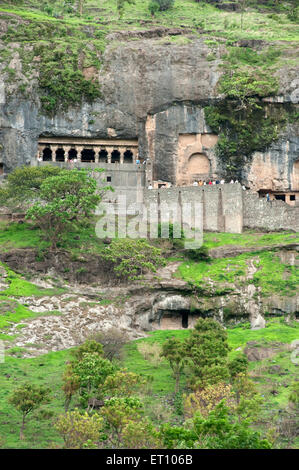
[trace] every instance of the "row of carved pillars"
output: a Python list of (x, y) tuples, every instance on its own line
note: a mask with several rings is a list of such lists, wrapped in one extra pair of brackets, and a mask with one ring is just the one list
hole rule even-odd
[(49, 145), (44, 145), (38, 144), (38, 158), (44, 161), (64, 161), (77, 160), (78, 162), (111, 163), (135, 163), (138, 158), (138, 152), (137, 148), (109, 147), (103, 147), (91, 146), (87, 147), (83, 146)]

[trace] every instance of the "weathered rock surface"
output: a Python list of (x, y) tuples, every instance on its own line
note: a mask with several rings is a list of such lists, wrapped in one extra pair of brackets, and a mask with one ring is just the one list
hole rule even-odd
[[(204, 38), (192, 38), (185, 44), (168, 43), (165, 34), (173, 35), (187, 31), (158, 28), (152, 30), (114, 33), (102, 59), (103, 65), (95, 78), (101, 85), (103, 97), (92, 104), (84, 103), (66, 112), (59, 112), (52, 118), (40, 114), (40, 104), (36, 89), (38, 73), (33, 71), (30, 81), (22, 74), (22, 63), (16, 46), (10, 66), (20, 80), (26, 80), (30, 93), (29, 100), (17, 95), (13, 83), (7, 81), (4, 65), (0, 65), (0, 160), (8, 171), (19, 165), (35, 161), (39, 135), (108, 138), (112, 135), (116, 138), (139, 138), (140, 157), (149, 156), (155, 159), (155, 178), (174, 182), (176, 177), (176, 161), (180, 134), (199, 134), (211, 132), (204, 119), (203, 107), (221, 98), (217, 85), (223, 71), (219, 66), (226, 49), (222, 42), (215, 46), (206, 44)], [(293, 164), (298, 158), (299, 141), (298, 132), (293, 124), (284, 131), (282, 138), (272, 145), (266, 153), (256, 153), (251, 164), (244, 168), (244, 178), (253, 187), (257, 186), (261, 177), (268, 183), (269, 168), (275, 182), (275, 189), (289, 189), (292, 177)], [(298, 69), (294, 66), (277, 72), (281, 85), (277, 96), (269, 100), (281, 103), (299, 103)], [(208, 154), (214, 173), (222, 174), (221, 163), (210, 150)], [(133, 35), (134, 42), (127, 40)]]
[(275, 356), (280, 351), (290, 350), (290, 345), (282, 343), (276, 343), (267, 347), (260, 347), (257, 342), (252, 341), (247, 343), (247, 344), (243, 351), (247, 357), (249, 361), (258, 361)]
[[(173, 276), (180, 262), (173, 262), (156, 273), (147, 275), (141, 282), (137, 281), (129, 285), (123, 284), (116, 285), (103, 271), (101, 264), (94, 258), (84, 273), (80, 272), (80, 266), (87, 264), (83, 261), (72, 261), (63, 254), (61, 259), (56, 253), (56, 259), (51, 258), (43, 264), (43, 269), (37, 269), (39, 262), (34, 261), (34, 250), (17, 250), (12, 253), (1, 254), (0, 259), (5, 259), (10, 267), (20, 272), (31, 271), (34, 276), (30, 281), (42, 287), (65, 286), (68, 292), (50, 297), (25, 297), (16, 299), (39, 316), (21, 321), (23, 326), (20, 330), (17, 324), (12, 324), (5, 334), (18, 334), (13, 344), (25, 347), (28, 355), (38, 355), (51, 350), (59, 350), (75, 346), (93, 333), (107, 330), (114, 327), (124, 332), (131, 338), (143, 337), (148, 330), (192, 328), (199, 317), (216, 319), (226, 325), (250, 321), (252, 329), (265, 328), (267, 315), (282, 315), (287, 318), (295, 316), (299, 311), (299, 293), (291, 296), (282, 296), (276, 293), (266, 297), (261, 295), (261, 289), (250, 282), (258, 268), (255, 255), (248, 259), (247, 273), (242, 282), (234, 285), (228, 284), (217, 285), (212, 281), (199, 291), (186, 282)], [(290, 251), (281, 251), (282, 262), (296, 263), (295, 255)], [(63, 273), (65, 264), (69, 272)], [(4, 287), (7, 287), (3, 270)], [(75, 276), (79, 269), (80, 277)], [(13, 346), (10, 341), (8, 347)]]

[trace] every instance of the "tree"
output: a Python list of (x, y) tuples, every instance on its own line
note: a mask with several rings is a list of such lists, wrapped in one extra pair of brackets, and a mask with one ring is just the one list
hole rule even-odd
[(60, 167), (49, 166), (39, 167), (33, 167), (25, 166), (16, 168), (7, 176), (7, 181), (0, 189), (0, 205), (10, 206), (14, 207), (26, 204), (28, 206), (29, 203), (39, 197), (39, 190), (44, 180), (52, 176), (57, 176), (61, 171)]
[(199, 412), (203, 417), (207, 417), (212, 410), (214, 410), (218, 403), (225, 399), (227, 405), (232, 399), (232, 389), (231, 385), (221, 382), (220, 382), (215, 385), (208, 385), (206, 388), (198, 390), (192, 393), (185, 397), (184, 402), (184, 411), (186, 417), (192, 418), (196, 412)]
[(65, 444), (65, 448), (70, 449), (95, 448), (100, 438), (103, 420), (99, 415), (95, 414), (89, 416), (87, 412), (81, 413), (77, 409), (67, 413), (58, 417), (55, 427), (62, 436)]
[(113, 240), (109, 246), (104, 249), (100, 255), (103, 260), (107, 262), (108, 266), (110, 265), (118, 277), (126, 278), (129, 280), (134, 280), (147, 271), (155, 272), (157, 267), (165, 265), (165, 261), (161, 256), (161, 250), (149, 244), (146, 240), (140, 239), (136, 240), (130, 239), (119, 239), (117, 240)]
[(138, 420), (129, 420), (122, 430), (122, 442), (125, 448), (134, 449), (150, 449), (161, 448), (161, 441), (158, 430), (154, 426), (152, 422), (147, 418), (142, 418)]
[(248, 2), (248, 0), (239, 0), (239, 2), (241, 9), (241, 32), (243, 29), (243, 23), (244, 15)]
[(93, 340), (87, 340), (82, 344), (76, 348), (72, 351), (72, 355), (79, 361), (83, 359), (85, 353), (94, 353), (100, 355), (98, 356), (103, 356), (103, 345), (98, 342), (92, 339)]
[(193, 374), (190, 381), (192, 385), (204, 387), (207, 385), (225, 381), (229, 376), (227, 361), (227, 356), (229, 349), (226, 330), (216, 321), (212, 319), (204, 319), (200, 318), (195, 325), (186, 341), (187, 356), (191, 359), (189, 366)]
[(79, 15), (82, 16), (83, 12), (83, 8), (84, 0), (78, 0), (77, 5)]
[(169, 363), (172, 370), (175, 381), (175, 394), (179, 393), (179, 387), (181, 375), (184, 369), (187, 359), (186, 344), (173, 337), (166, 341), (162, 346), (162, 353), (161, 355), (167, 359)]
[(101, 409), (101, 416), (105, 419), (106, 429), (109, 436), (110, 445), (120, 447), (122, 444), (123, 432), (127, 424), (133, 421), (139, 422), (143, 413), (143, 406), (138, 397), (114, 397), (105, 401), (104, 405)]
[(20, 440), (24, 440), (24, 432), (26, 420), (28, 416), (33, 410), (37, 409), (40, 405), (44, 403), (48, 403), (49, 399), (50, 389), (42, 386), (36, 386), (30, 383), (26, 383), (15, 390), (9, 398), (9, 402), (22, 414), (22, 422), (20, 430)]
[(122, 357), (122, 353), (124, 345), (128, 343), (129, 339), (126, 333), (114, 327), (112, 327), (105, 331), (95, 333), (92, 337), (96, 342), (100, 343), (103, 349), (103, 354), (105, 358), (111, 360), (115, 359), (120, 360)]
[(188, 424), (197, 436), (194, 446), (195, 448), (218, 449), (270, 449), (272, 444), (266, 439), (262, 439), (260, 433), (250, 429), (248, 420), (243, 420), (239, 421), (234, 415), (231, 415), (229, 409), (223, 400), (209, 414), (207, 418), (203, 418), (200, 413), (196, 413), (193, 419)]
[(67, 366), (62, 378), (63, 384), (62, 389), (64, 393), (65, 397), (64, 407), (66, 412), (67, 412), (71, 402), (73, 395), (79, 390), (80, 386), (80, 380), (79, 376), (75, 374), (73, 368), (73, 363), (68, 363)]
[(117, 8), (119, 16), (119, 18), (122, 18), (124, 13), (125, 5), (128, 4), (135, 4), (135, 0), (116, 0), (117, 4)]
[(220, 93), (224, 93), (226, 97), (237, 102), (237, 106), (234, 111), (247, 110), (253, 107), (259, 106), (258, 98), (272, 95), (276, 93), (278, 88), (277, 80), (274, 76), (270, 76), (268, 72), (250, 68), (250, 67), (243, 68), (237, 67), (239, 68), (233, 68), (223, 75), (219, 89)]
[(240, 421), (242, 419), (247, 419), (248, 421), (252, 421), (259, 416), (260, 411), (263, 400), (262, 396), (258, 392), (256, 386), (246, 373), (240, 373), (235, 376), (233, 383), (233, 390), (235, 394), (235, 398), (236, 404), (234, 408), (234, 412)]
[(77, 361), (72, 364), (73, 374), (79, 377), (79, 391), (81, 398), (82, 405), (87, 407), (88, 399), (94, 396), (101, 396), (102, 392), (101, 391), (100, 386), (104, 384), (106, 377), (115, 373), (116, 369), (116, 366), (106, 359), (102, 358), (96, 353), (83, 353), (83, 358), (79, 361)]
[(94, 211), (101, 198), (97, 191), (97, 183), (88, 171), (75, 169), (62, 171), (56, 176), (47, 178), (41, 183), (39, 195), (40, 200), (33, 205), (27, 212), (26, 217), (34, 221), (42, 230), (46, 239), (51, 242), (52, 250), (57, 247), (58, 242), (62, 241), (69, 231), (75, 229), (81, 224), (88, 223)]
[(158, 11), (165, 11), (169, 9), (173, 6), (174, 2), (174, 0), (151, 0), (149, 3), (148, 7), (151, 14), (154, 16), (154, 14)]
[(125, 368), (121, 370), (117, 371), (112, 375), (107, 376), (103, 385), (103, 390), (105, 394), (109, 394), (115, 397), (127, 397), (133, 395), (141, 386), (146, 385), (147, 381), (139, 375), (132, 372), (127, 371)]
[(238, 374), (243, 373), (247, 374), (248, 365), (249, 363), (247, 358), (245, 354), (241, 353), (243, 354), (239, 354), (233, 359), (228, 363), (228, 366), (231, 378), (234, 379)]

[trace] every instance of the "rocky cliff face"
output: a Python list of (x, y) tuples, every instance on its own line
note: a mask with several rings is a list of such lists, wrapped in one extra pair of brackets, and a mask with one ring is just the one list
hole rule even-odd
[[(111, 138), (139, 138), (140, 156), (150, 156), (155, 162), (155, 178), (175, 182), (179, 134), (203, 134), (211, 132), (204, 118), (204, 107), (220, 99), (217, 85), (223, 71), (219, 67), (226, 47), (221, 42), (211, 48), (204, 40), (190, 37), (185, 44), (177, 44), (164, 38), (144, 38), (137, 35), (132, 41), (120, 33), (116, 39), (113, 34), (102, 58), (103, 64), (101, 70), (97, 72), (91, 68), (84, 72), (101, 83), (102, 97), (91, 104), (85, 102), (65, 112), (59, 112), (53, 117), (42, 115), (36, 84), (36, 71), (32, 71), (30, 96), (25, 97), (16, 93), (16, 85), (8, 77), (4, 63), (0, 64), (0, 160), (8, 172), (16, 166), (32, 162), (36, 159), (38, 137), (42, 135)], [(251, 163), (244, 167), (244, 178), (254, 189), (262, 184), (268, 184), (269, 173), (275, 177), (275, 189), (288, 189), (292, 183), (294, 162), (298, 159), (299, 137), (294, 125), (289, 125), (282, 136), (265, 153), (256, 153)], [(290, 67), (277, 73), (280, 83), (278, 95), (275, 99), (282, 107), (286, 103), (298, 103), (299, 85), (295, 69)], [(17, 45), (13, 57), (8, 65), (15, 71), (16, 79), (25, 80)], [(207, 154), (211, 162), (213, 174), (221, 174), (221, 162), (217, 161), (213, 151), (207, 149)]]
[[(31, 282), (43, 288), (63, 287), (65, 292), (55, 295), (17, 297), (13, 300), (25, 306), (38, 316), (21, 320), (22, 328), (16, 323), (11, 323), (4, 333), (17, 336), (7, 344), (26, 348), (26, 356), (34, 356), (53, 350), (60, 350), (79, 344), (92, 334), (115, 328), (132, 339), (144, 336), (147, 331), (159, 329), (173, 329), (192, 328), (199, 318), (214, 318), (227, 326), (245, 322), (250, 324), (252, 329), (264, 328), (270, 316), (282, 316), (287, 319), (297, 318), (299, 310), (299, 292), (292, 292), (286, 295), (279, 292), (265, 296), (260, 285), (253, 283), (253, 276), (259, 270), (256, 253), (248, 257), (246, 275), (233, 284), (224, 281), (216, 282), (212, 279), (208, 279), (202, 285), (203, 289), (199, 291), (187, 282), (174, 276), (179, 266), (180, 262), (172, 262), (154, 274), (149, 272), (141, 282), (137, 281), (129, 285), (123, 284), (117, 285), (116, 280), (106, 278), (99, 260), (95, 257), (88, 264), (88, 271), (80, 273), (80, 262), (67, 260), (65, 253), (48, 255), (44, 261), (36, 261), (34, 250), (18, 250), (1, 254), (0, 258), (11, 268), (31, 275)], [(276, 253), (283, 262), (293, 266), (298, 266), (298, 244), (291, 249), (283, 249)], [(4, 267), (0, 266), (0, 291), (5, 291), (9, 285)], [(8, 307), (2, 304), (3, 312)]]

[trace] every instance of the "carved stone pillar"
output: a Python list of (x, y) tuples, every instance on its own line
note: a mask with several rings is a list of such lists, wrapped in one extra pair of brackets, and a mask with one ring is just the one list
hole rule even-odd
[(50, 148), (52, 152), (52, 161), (55, 162), (56, 162), (56, 152), (58, 148), (58, 146), (56, 145), (52, 146), (54, 145), (51, 145)]
[(65, 162), (69, 160), (69, 151), (71, 150), (71, 146), (63, 146), (64, 154), (64, 160)]
[(133, 163), (136, 164), (136, 160), (138, 159), (138, 149), (134, 148), (130, 151), (132, 151), (133, 157)]
[(93, 151), (95, 152), (95, 164), (98, 164), (99, 162), (99, 153), (101, 149), (101, 147), (93, 147)]
[(38, 143), (38, 147), (37, 158), (42, 159), (43, 159), (43, 151), (46, 147), (45, 145), (39, 144)]
[(123, 164), (124, 162), (124, 154), (126, 150), (127, 149), (121, 148), (119, 148), (120, 156), (120, 164)]
[(107, 161), (110, 165), (111, 161), (111, 157), (113, 150), (112, 148), (106, 147), (105, 149), (107, 152)]
[(77, 158), (78, 162), (81, 162), (81, 152), (82, 152), (84, 147), (82, 146), (77, 146), (76, 144), (75, 148), (77, 152)]

